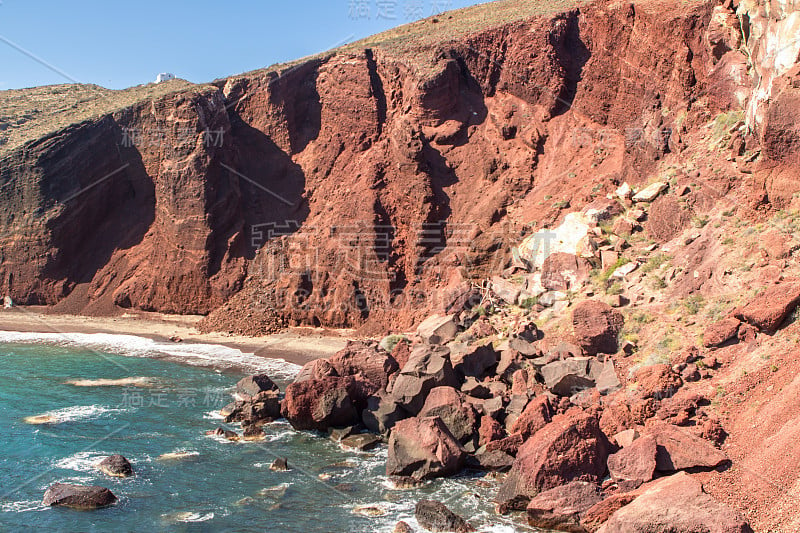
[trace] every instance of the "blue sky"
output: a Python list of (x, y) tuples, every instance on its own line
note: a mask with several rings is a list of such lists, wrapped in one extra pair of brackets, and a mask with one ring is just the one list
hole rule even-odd
[(316, 53), (440, 11), (481, 3), (477, 0), (288, 0), (282, 1), (260, 0), (133, 0), (0, 0), (0, 90), (77, 81), (118, 89), (153, 81), (159, 72), (169, 72), (194, 82), (204, 82)]

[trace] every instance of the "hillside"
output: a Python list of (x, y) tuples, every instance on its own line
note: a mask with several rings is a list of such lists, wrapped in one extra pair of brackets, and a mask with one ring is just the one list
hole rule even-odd
[[(485, 342), (500, 346), (525, 322), (544, 334), (543, 354), (569, 360), (576, 343), (574, 309), (593, 299), (613, 307), (625, 323), (612, 336), (621, 344), (610, 352), (623, 389), (616, 396), (561, 398), (597, 415), (607, 436), (657, 418), (687, 428), (718, 444), (731, 460), (729, 468), (694, 473), (706, 492), (744, 515), (756, 531), (792, 531), (800, 527), (794, 509), (798, 489), (797, 372), (800, 194), (800, 17), (795, 3), (683, 1), (665, 0), (636, 3), (503, 0), (435, 16), (316, 56), (199, 85), (179, 80), (114, 92), (95, 86), (66, 85), (0, 92), (0, 292), (21, 305), (47, 305), (52, 312), (106, 316), (135, 311), (204, 315), (200, 329), (258, 336), (292, 326), (351, 328), (362, 336), (411, 331), (430, 314), (462, 316), (461, 331), (485, 322), (492, 326)], [(642, 396), (643, 386), (680, 377), (680, 394)]]

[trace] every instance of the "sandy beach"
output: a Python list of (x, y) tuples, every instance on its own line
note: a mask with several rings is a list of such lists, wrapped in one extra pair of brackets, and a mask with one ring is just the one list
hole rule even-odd
[(154, 313), (133, 313), (115, 317), (94, 317), (53, 314), (44, 307), (16, 307), (0, 310), (0, 331), (39, 333), (100, 333), (133, 335), (166, 342), (176, 338), (182, 343), (217, 344), (267, 358), (279, 358), (300, 365), (317, 358), (330, 356), (344, 346), (353, 333), (349, 330), (333, 330), (321, 328), (292, 328), (284, 332), (262, 337), (245, 337), (219, 333), (200, 333), (195, 326), (201, 320), (202, 316), (183, 316)]

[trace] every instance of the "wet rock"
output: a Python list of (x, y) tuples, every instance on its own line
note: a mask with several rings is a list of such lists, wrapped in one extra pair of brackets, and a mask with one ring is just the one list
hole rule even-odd
[(420, 324), (417, 329), (417, 334), (427, 343), (436, 345), (441, 344), (445, 344), (454, 339), (458, 331), (457, 321), (455, 315), (431, 315)]
[(629, 445), (624, 447), (620, 451), (609, 456), (607, 464), (610, 475), (623, 491), (632, 490), (653, 479), (656, 469), (657, 444), (655, 436), (648, 435), (635, 440)]
[(330, 377), (321, 379), (314, 379), (292, 383), (287, 387), (284, 400), (282, 404), (282, 413), (295, 429), (325, 431), (330, 427), (339, 427), (352, 425), (358, 422), (357, 413), (349, 394), (348, 388), (353, 382), (352, 378)]
[(360, 434), (351, 435), (341, 439), (340, 444), (343, 448), (361, 451), (368, 451), (378, 446), (381, 442), (381, 438), (373, 434), (365, 433)]
[(645, 434), (654, 436), (657, 443), (656, 469), (661, 472), (673, 472), (679, 470), (692, 470), (697, 469), (706, 470), (715, 468), (729, 462), (727, 455), (707, 441), (694, 435), (687, 430), (658, 420), (650, 420), (645, 429)]
[(118, 454), (114, 454), (101, 460), (97, 466), (102, 472), (110, 476), (119, 477), (127, 477), (133, 475), (133, 471), (131, 463), (123, 456)]
[(248, 400), (236, 402), (231, 406), (225, 408), (228, 412), (224, 419), (226, 423), (237, 422), (247, 422), (251, 423), (269, 421), (275, 420), (281, 416), (281, 403), (278, 392), (273, 390), (258, 392), (255, 396), (247, 396)]
[(419, 344), (412, 352), (409, 360), (400, 372), (392, 387), (392, 398), (412, 415), (419, 413), (430, 390), (439, 386), (445, 386), (458, 387), (458, 382), (449, 357), (449, 349), (442, 347), (431, 347)]
[(285, 457), (279, 457), (274, 460), (270, 466), (270, 470), (277, 471), (289, 471), (288, 459)]
[(473, 406), (464, 401), (462, 393), (451, 387), (436, 387), (430, 391), (418, 416), (423, 417), (439, 417), (450, 432), (460, 443), (465, 444), (475, 438), (477, 418)]
[(788, 316), (797, 306), (800, 301), (800, 283), (782, 283), (766, 287), (764, 291), (734, 313), (737, 318), (755, 327), (764, 332), (771, 333), (777, 330)]
[(577, 304), (573, 311), (573, 325), (575, 337), (578, 343), (587, 354), (592, 355), (599, 353), (613, 354), (618, 350), (617, 337), (624, 323), (624, 319), (621, 313), (604, 303), (596, 300), (586, 300)]
[(732, 339), (736, 339), (739, 327), (741, 323), (738, 319), (731, 317), (727, 317), (708, 326), (703, 335), (703, 345), (706, 347), (715, 347), (720, 346)]
[(602, 494), (598, 486), (594, 483), (579, 481), (574, 481), (564, 485), (542, 492), (531, 499), (526, 510), (529, 525), (544, 529), (569, 532), (581, 532), (585, 529), (579, 524), (584, 513), (590, 508), (602, 500)]
[(434, 500), (420, 500), (415, 507), (415, 517), (420, 526), (429, 531), (436, 532), (444, 532), (467, 533), (476, 530), (463, 519), (454, 513), (442, 503)]
[(392, 533), (413, 533), (413, 529), (406, 522), (402, 521), (398, 521), (393, 528)]
[(421, 418), (415, 417), (402, 420), (396, 424), (390, 435), (388, 457), (386, 465), (387, 475), (411, 476), (417, 479), (431, 479), (455, 474), (462, 468), (466, 454), (460, 444), (448, 430), (444, 423), (437, 417)]
[(700, 483), (689, 475), (683, 472), (658, 481), (650, 486), (634, 500), (614, 513), (600, 530), (604, 533), (641, 533), (657, 531), (701, 531), (711, 533), (744, 533), (753, 531), (740, 514), (704, 492)]
[(280, 392), (278, 386), (272, 381), (268, 375), (264, 374), (257, 374), (249, 376), (243, 378), (237, 382), (235, 390), (238, 396), (242, 399), (248, 399), (255, 396), (261, 392), (266, 391)]
[(258, 426), (254, 425), (248, 425), (243, 428), (242, 439), (246, 441), (251, 441), (262, 440), (265, 438), (265, 434), (262, 428)]
[(96, 486), (86, 486), (71, 484), (55, 483), (47, 489), (42, 500), (42, 504), (46, 506), (58, 506), (67, 507), (80, 510), (89, 510), (101, 508), (111, 505), (117, 501), (117, 497), (107, 488)]
[(520, 447), (514, 464), (499, 492), (497, 499), (501, 512), (513, 509), (523, 510), (532, 497), (541, 492), (572, 481), (599, 482), (607, 471), (606, 463), (610, 447), (608, 440), (600, 430), (597, 418), (581, 411), (575, 410), (555, 417), (552, 422), (537, 432)]

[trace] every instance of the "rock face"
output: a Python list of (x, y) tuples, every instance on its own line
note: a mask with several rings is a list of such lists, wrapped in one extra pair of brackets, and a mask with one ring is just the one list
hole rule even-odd
[[(558, 155), (565, 145), (559, 135), (577, 115), (621, 142), (629, 129), (671, 128), (678, 111), (664, 104), (701, 98), (708, 81), (704, 32), (712, 13), (710, 4), (671, 4), (657, 11), (629, 10), (625, 5), (541, 8), (518, 0), (497, 11), (494, 6), (477, 7), (467, 19), (445, 17), (410, 28), (403, 36), (386, 35), (300, 62), (287, 69), (260, 70), (197, 87), (176, 81), (122, 93), (100, 91), (113, 105), (94, 102), (92, 115), (70, 118), (68, 111), (85, 96), (79, 87), (64, 87), (58, 99), (40, 90), (27, 90), (24, 99), (63, 102), (49, 113), (36, 101), (0, 131), (0, 203), (7, 215), (0, 220), (0, 293), (21, 304), (60, 303), (64, 309), (112, 313), (128, 308), (177, 313), (211, 313), (200, 327), (258, 334), (297, 323), (341, 327), (409, 327), (446, 300), (441, 281), (454, 251), (462, 254), (469, 278), (480, 278), (507, 250), (502, 227), (509, 204), (525, 197), (540, 180), (545, 186), (535, 194), (578, 194), (578, 181), (602, 183), (611, 174), (642, 178), (664, 152), (664, 141), (629, 144), (599, 169), (575, 180), (547, 183), (547, 176), (565, 171), (563, 160), (591, 165), (595, 147), (587, 143), (568, 158)], [(588, 225), (581, 236), (567, 245), (554, 241), (552, 250), (579, 256)], [(548, 208), (532, 213), (536, 222), (551, 216)], [(653, 76), (634, 76), (630, 70), (646, 68)], [(75, 202), (70, 196), (97, 182)]]
[(593, 355), (599, 353), (615, 353), (617, 349), (617, 337), (624, 323), (624, 319), (619, 311), (602, 302), (593, 300), (585, 300), (576, 305), (573, 311), (573, 326), (577, 342), (588, 354)]
[(429, 531), (436, 532), (445, 532), (468, 533), (476, 530), (465, 521), (465, 520), (454, 513), (442, 503), (437, 501), (424, 499), (419, 501), (415, 507), (415, 517), (420, 526)]
[(704, 492), (700, 483), (686, 473), (680, 473), (673, 476), (660, 480), (629, 504), (616, 511), (599, 531), (603, 533), (647, 533), (659, 531), (674, 531), (720, 533), (751, 533), (752, 529), (737, 512), (718, 502)]
[(553, 488), (571, 481), (583, 481), (598, 482), (606, 472), (606, 461), (609, 453), (610, 445), (605, 435), (601, 432), (596, 418), (583, 412), (572, 412), (567, 414), (556, 416), (553, 421), (528, 439), (519, 450), (513, 466), (499, 492), (497, 499), (501, 510), (515, 509), (525, 509), (527, 502), (539, 492)]
[(388, 456), (386, 468), (387, 475), (409, 476), (419, 480), (452, 475), (460, 471), (465, 459), (465, 451), (438, 417), (421, 418), (414, 417), (397, 422), (390, 435)]
[(133, 475), (133, 469), (129, 461), (124, 456), (117, 454), (107, 457), (98, 463), (98, 467), (100, 470), (108, 475), (116, 477), (127, 477)]
[(107, 488), (96, 486), (84, 486), (71, 484), (55, 483), (47, 489), (42, 500), (42, 504), (48, 506), (59, 506), (68, 507), (80, 510), (88, 510), (100, 508), (111, 505), (117, 501), (116, 496)]
[(331, 427), (352, 425), (358, 422), (358, 414), (350, 396), (349, 388), (354, 384), (352, 378), (331, 377), (322, 379), (316, 379), (293, 383), (287, 386), (285, 396), (282, 405), (282, 414), (292, 425), (295, 429), (324, 431)]

